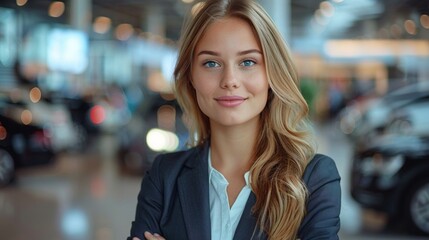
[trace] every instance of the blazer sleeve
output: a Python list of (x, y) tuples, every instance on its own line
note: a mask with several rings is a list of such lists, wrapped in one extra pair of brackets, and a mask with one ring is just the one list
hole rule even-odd
[(340, 227), (340, 222), (341, 196), (340, 177), (334, 161), (330, 158), (321, 154), (317, 154), (309, 164), (304, 173), (303, 179), (307, 186), (309, 193), (307, 205), (307, 211), (299, 229), (298, 236), (301, 240), (334, 240), (339, 239), (338, 234)]
[(135, 219), (132, 223), (130, 235), (126, 240), (132, 240), (133, 237), (137, 237), (143, 240), (145, 231), (149, 231), (152, 233), (157, 233), (161, 234), (159, 225), (159, 221), (161, 217), (162, 211), (163, 196), (162, 191), (162, 185), (159, 174), (160, 170), (160, 156), (155, 159), (151, 169), (146, 173), (142, 181), (141, 187), (140, 191), (138, 195)]

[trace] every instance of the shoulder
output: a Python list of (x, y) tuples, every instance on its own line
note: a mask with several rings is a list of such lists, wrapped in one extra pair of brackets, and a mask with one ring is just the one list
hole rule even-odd
[(194, 147), (186, 150), (168, 153), (164, 153), (157, 156), (154, 161), (151, 168), (148, 172), (148, 174), (160, 180), (163, 179), (173, 179), (177, 177), (185, 166), (192, 166), (201, 162), (200, 159), (201, 159), (202, 147)]
[(188, 164), (191, 160), (195, 158), (196, 156), (200, 151), (199, 147), (194, 147), (189, 149), (181, 151), (166, 153), (159, 154), (155, 159), (153, 163), (151, 171), (152, 171), (158, 168), (162, 168), (163, 171), (172, 171), (175, 169), (179, 169)]
[(316, 189), (321, 185), (328, 183), (326, 182), (338, 181), (340, 180), (340, 176), (337, 169), (336, 165), (333, 159), (328, 156), (321, 154), (316, 154), (310, 161), (307, 166), (304, 172), (302, 179), (306, 184), (310, 192), (315, 189)]

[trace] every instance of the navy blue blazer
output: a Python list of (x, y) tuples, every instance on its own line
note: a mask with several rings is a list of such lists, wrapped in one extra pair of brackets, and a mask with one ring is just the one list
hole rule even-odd
[[(168, 240), (209, 240), (211, 236), (210, 209), (209, 204), (208, 143), (203, 146), (190, 149), (185, 151), (159, 155), (155, 160), (151, 169), (143, 179), (137, 205), (135, 219), (132, 224), (129, 240), (133, 237), (137, 237), (143, 240), (145, 230), (154, 233), (158, 233)], [(309, 192), (309, 196), (306, 208), (307, 212), (300, 226), (297, 238), (302, 240), (313, 239), (338, 239), (338, 232), (340, 228), (340, 221), (339, 217), (341, 202), (340, 177), (333, 159), (317, 153), (306, 168), (303, 177)], [(266, 235), (259, 235), (256, 216), (253, 216), (251, 210), (256, 200), (255, 196), (252, 192), (248, 199), (234, 236), (234, 240), (267, 239)]]

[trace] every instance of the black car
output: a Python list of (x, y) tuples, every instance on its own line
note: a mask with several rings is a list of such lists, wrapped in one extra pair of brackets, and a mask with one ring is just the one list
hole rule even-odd
[(164, 98), (160, 95), (157, 95), (149, 97), (142, 103), (129, 122), (117, 134), (119, 145), (117, 153), (121, 170), (128, 173), (135, 174), (144, 174), (151, 166), (155, 157), (161, 153), (176, 151), (186, 148), (186, 143), (188, 139), (188, 132), (182, 119), (182, 112), (175, 99), (169, 98)]
[(391, 113), (386, 116), (386, 124), (382, 126), (383, 131), (364, 136), (354, 142), (354, 160), (352, 171), (351, 193), (353, 198), (365, 208), (373, 209), (387, 213), (393, 225), (397, 223), (414, 233), (429, 235), (429, 125), (427, 121), (429, 117), (429, 97), (425, 96), (403, 98), (406, 103), (390, 109)]
[(341, 130), (349, 136), (352, 141), (362, 141), (366, 142), (366, 138), (371, 138), (378, 135), (383, 134), (390, 121), (389, 115), (394, 114), (396, 111), (413, 104), (419, 102), (427, 101), (429, 98), (429, 80), (408, 85), (393, 91), (381, 97), (375, 97), (371, 94), (363, 98), (359, 101), (356, 101), (341, 112), (339, 122)]
[(14, 177), (15, 171), (18, 168), (26, 167), (51, 163), (53, 159), (54, 155), (50, 139), (49, 134), (45, 129), (39, 126), (31, 125), (27, 125), (17, 121), (2, 114), (0, 114), (0, 187), (4, 187), (12, 181)]
[(75, 129), (78, 133), (80, 139), (79, 144), (76, 149), (83, 150), (87, 147), (91, 138), (98, 135), (100, 131), (100, 129), (98, 125), (92, 121), (91, 117), (91, 113), (96, 105), (92, 102), (90, 97), (78, 96), (65, 96), (56, 94), (52, 94), (48, 97), (43, 98), (48, 102), (52, 104), (61, 104), (65, 106), (68, 110)]
[(387, 213), (390, 218), (391, 222), (399, 223), (412, 233), (416, 233), (429, 235), (429, 137), (412, 135), (388, 135), (378, 139), (373, 143), (368, 143), (368, 147), (362, 147), (356, 150), (354, 160), (352, 171), (351, 192), (353, 198), (365, 208), (372, 209)]

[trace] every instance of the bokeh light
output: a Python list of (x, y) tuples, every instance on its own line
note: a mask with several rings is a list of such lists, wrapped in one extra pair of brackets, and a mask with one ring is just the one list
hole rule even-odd
[(409, 34), (414, 35), (416, 34), (416, 26), (414, 22), (415, 21), (410, 20), (406, 20), (404, 24), (405, 31)]
[(170, 105), (163, 105), (158, 109), (157, 114), (158, 126), (163, 129), (168, 129), (166, 130), (174, 131), (175, 127), (176, 113), (176, 111), (174, 107)]
[(2, 140), (6, 139), (7, 135), (7, 131), (6, 128), (0, 125), (0, 140)]
[(323, 15), (327, 17), (329, 17), (333, 16), (334, 12), (334, 7), (331, 3), (327, 1), (324, 1), (320, 3), (320, 9)]
[(91, 108), (90, 113), (90, 118), (91, 122), (97, 125), (103, 123), (106, 117), (106, 113), (104, 108), (100, 105), (95, 105), (95, 106)]
[(101, 34), (107, 33), (110, 30), (111, 26), (111, 19), (107, 17), (101, 16), (100, 16), (96, 18), (93, 24), (93, 28), (94, 32)]
[(62, 16), (65, 10), (65, 4), (63, 2), (57, 1), (55, 1), (51, 3), (49, 9), (49, 16), (54, 17), (58, 17)]
[(132, 25), (127, 23), (124, 23), (117, 26), (115, 31), (115, 35), (118, 40), (125, 41), (129, 39), (130, 39), (134, 32), (134, 29)]
[(23, 112), (22, 110), (21, 116), (21, 120), (24, 125), (29, 125), (32, 121), (33, 117), (31, 111), (29, 110), (24, 110)]
[(159, 151), (157, 152), (166, 151), (170, 152), (177, 149), (179, 145), (179, 140), (176, 134), (172, 132), (167, 131), (160, 129), (155, 128), (150, 130), (147, 134), (146, 138), (147, 146), (154, 151)]
[(429, 29), (429, 16), (425, 14), (423, 14), (422, 16), (421, 14), (420, 21), (421, 24), (424, 28)]
[(61, 225), (62, 227), (63, 232), (68, 236), (74, 239), (78, 238), (79, 239), (87, 235), (89, 228), (89, 223), (86, 215), (83, 210), (77, 209), (71, 209), (64, 214)]
[(402, 28), (397, 24), (393, 24), (390, 28), (390, 32), (393, 37), (396, 38), (400, 38), (400, 37), (402, 34)]
[(23, 6), (29, 1), (25, 0), (16, 0), (16, 4), (19, 6)]
[(31, 89), (29, 94), (30, 98), (30, 100), (34, 103), (36, 103), (40, 101), (42, 95), (41, 90), (37, 87), (35, 87)]

